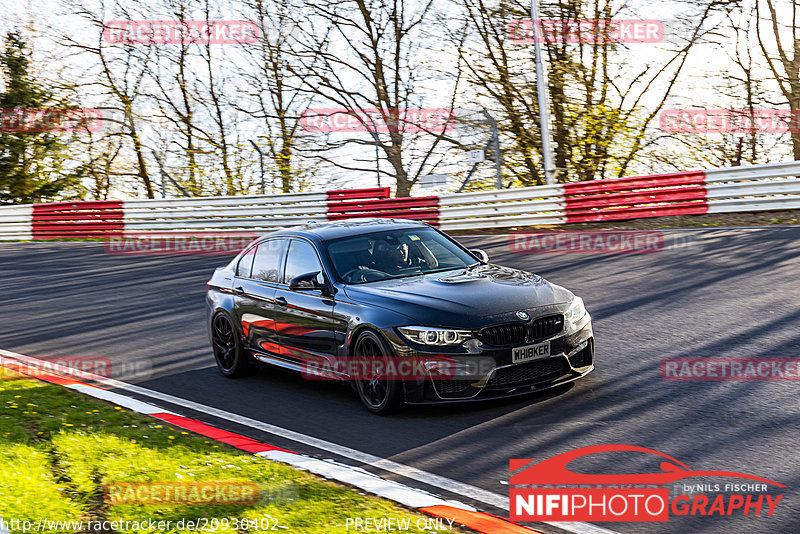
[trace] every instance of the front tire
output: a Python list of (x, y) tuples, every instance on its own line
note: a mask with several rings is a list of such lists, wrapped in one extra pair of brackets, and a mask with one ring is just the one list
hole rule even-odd
[[(372, 413), (383, 415), (398, 411), (404, 404), (404, 393), (402, 384), (398, 377), (381, 376), (380, 373), (369, 378), (361, 377), (355, 381), (355, 387), (365, 408)], [(355, 342), (352, 355), (358, 359), (386, 358), (391, 356), (391, 352), (385, 341), (375, 332), (367, 330), (360, 334)]]
[(244, 352), (241, 341), (235, 330), (233, 322), (225, 312), (219, 312), (212, 318), (211, 329), (211, 336), (214, 355), (219, 371), (227, 378), (237, 378), (251, 375), (257, 370), (257, 366), (247, 356)]

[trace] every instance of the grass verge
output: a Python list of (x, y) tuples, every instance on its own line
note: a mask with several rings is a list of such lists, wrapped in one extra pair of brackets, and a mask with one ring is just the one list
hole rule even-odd
[[(272, 531), (320, 534), (354, 531), (353, 524), (348, 525), (348, 518), (383, 518), (407, 522), (403, 532), (427, 532), (424, 522), (433, 520), (379, 498), (371, 497), (280, 463), (273, 463), (154, 420), (56, 386), (23, 377), (4, 370), (0, 386), (0, 515), (13, 532), (20, 532), (24, 520), (37, 525), (37, 532), (253, 532)], [(195, 482), (235, 482), (258, 487), (256, 502), (237, 504), (187, 504), (184, 500), (146, 504), (116, 503), (107, 490), (120, 483), (191, 483)], [(38, 524), (42, 521), (85, 521), (82, 529), (49, 523)], [(152, 527), (156, 521), (172, 522), (167, 526)], [(467, 532), (453, 524), (454, 532)], [(193, 528), (187, 528), (188, 521), (195, 521)], [(99, 524), (116, 520), (117, 525)]]

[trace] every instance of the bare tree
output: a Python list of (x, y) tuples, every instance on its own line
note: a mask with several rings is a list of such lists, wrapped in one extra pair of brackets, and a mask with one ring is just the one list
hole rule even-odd
[[(242, 189), (236, 184), (240, 177), (236, 176), (231, 165), (231, 154), (232, 148), (230, 140), (236, 137), (233, 121), (227, 117), (231, 108), (230, 104), (225, 97), (225, 89), (228, 85), (227, 81), (229, 69), (222, 69), (223, 58), (219, 47), (209, 40), (200, 47), (200, 56), (205, 66), (205, 79), (203, 83), (204, 89), (202, 96), (198, 97), (199, 104), (206, 108), (213, 125), (213, 132), (206, 136), (205, 140), (217, 153), (223, 171), (226, 190), (228, 195), (234, 194)], [(211, 9), (211, 4), (208, 0), (204, 0), (203, 13), (205, 21), (209, 23), (214, 19)]]
[[(753, 55), (757, 53), (755, 35), (755, 5), (735, 7), (727, 14), (725, 28), (733, 33), (731, 39), (719, 44), (720, 52), (725, 52), (730, 61), (730, 67), (719, 72), (719, 81), (713, 81), (713, 98), (718, 104), (709, 106), (718, 109), (715, 113), (724, 113), (718, 120), (722, 126), (721, 131), (676, 133), (670, 137), (671, 145), (679, 144), (685, 147), (682, 163), (694, 167), (725, 167), (759, 163), (767, 160), (775, 146), (786, 142), (782, 135), (775, 136), (767, 131), (761, 131), (759, 126), (764, 118), (761, 113), (769, 100), (762, 74), (765, 66)], [(678, 169), (679, 162), (675, 162), (674, 151), (655, 156)], [(687, 95), (685, 99), (689, 107), (703, 105)]]
[[(791, 112), (791, 137), (794, 160), (800, 160), (800, 128), (798, 128), (798, 117), (800, 117), (800, 25), (797, 0), (792, 0), (782, 5), (770, 0), (764, 0), (767, 9), (762, 8), (760, 0), (756, 2), (756, 13), (759, 23), (756, 28), (759, 45), (768, 66)], [(761, 29), (762, 15), (765, 22), (769, 29)]]
[[(662, 53), (655, 59), (633, 61), (636, 46), (649, 45), (623, 43), (605, 38), (601, 29), (594, 39), (577, 39), (567, 31), (545, 36), (543, 47), (548, 60), (550, 101), (556, 166), (562, 171), (561, 180), (590, 180), (624, 175), (637, 156), (657, 138), (650, 135), (652, 123), (674, 90), (690, 51), (701, 35), (702, 25), (722, 2), (702, 2), (692, 20), (695, 30), (687, 41), (674, 47), (661, 42)], [(461, 51), (462, 60), (467, 69), (469, 82), (485, 97), (490, 98), (501, 117), (500, 124), (513, 149), (506, 152), (507, 171), (514, 182), (526, 185), (542, 183), (539, 124), (531, 43), (509, 40), (507, 25), (514, 19), (529, 19), (529, 2), (520, 0), (464, 0), (465, 31), (470, 35)], [(613, 20), (623, 15), (610, 0), (559, 1), (542, 5), (543, 19), (558, 21), (566, 28), (587, 20), (596, 21), (598, 28), (613, 27)]]
[[(82, 19), (90, 30), (87, 39), (80, 39), (78, 35), (60, 28), (53, 29), (55, 39), (67, 52), (67, 56), (78, 55), (88, 66), (76, 82), (86, 93), (96, 95), (102, 103), (104, 127), (103, 136), (96, 140), (108, 148), (113, 158), (106, 162), (107, 172), (117, 176), (135, 176), (142, 185), (148, 198), (154, 198), (154, 191), (145, 156), (145, 148), (137, 122), (137, 103), (144, 98), (142, 82), (145, 75), (146, 59), (141, 49), (130, 43), (109, 43), (104, 34), (105, 20), (119, 18), (135, 18), (124, 3), (101, 0), (97, 3), (90, 3), (83, 0), (62, 0), (62, 6), (70, 13)], [(122, 144), (113, 142), (113, 138), (120, 138), (129, 149), (122, 150)], [(126, 153), (132, 153), (132, 157), (126, 157)]]
[[(158, 104), (161, 115), (169, 121), (180, 139), (177, 143), (182, 151), (187, 164), (180, 166), (186, 169), (180, 175), (186, 188), (194, 194), (200, 194), (202, 186), (198, 179), (198, 173), (202, 171), (198, 161), (198, 154), (203, 151), (203, 147), (199, 146), (199, 135), (196, 115), (198, 111), (197, 97), (199, 90), (196, 69), (196, 45), (182, 33), (179, 42), (166, 46), (152, 45), (147, 47), (153, 50), (154, 60), (148, 63), (148, 74), (154, 85), (152, 96)], [(192, 19), (192, 12), (197, 6), (196, 0), (168, 0), (163, 6), (172, 18), (183, 25)], [(166, 147), (157, 147), (159, 151), (166, 151)]]
[[(298, 29), (295, 10), (302, 8), (302, 4), (293, 0), (282, 3), (262, 0), (248, 0), (242, 4), (247, 17), (255, 22), (259, 30), (260, 38), (256, 44), (247, 44), (242, 47), (248, 61), (238, 69), (238, 74), (244, 81), (242, 91), (244, 98), (233, 106), (260, 122), (259, 132), (265, 132), (267, 151), (282, 192), (288, 193), (298, 186), (304, 171), (295, 154), (295, 146), (302, 141), (303, 132), (300, 126), (301, 112), (309, 105), (310, 99), (305, 91), (304, 86), (308, 73), (298, 59), (296, 50)], [(313, 52), (306, 55), (307, 63), (314, 65)]]
[[(442, 161), (443, 149), (458, 144), (448, 136), (447, 128), (430, 128), (410, 123), (403, 110), (429, 108), (453, 108), (458, 77), (454, 76), (455, 83), (443, 84), (446, 99), (428, 100), (417, 89), (425, 75), (420, 57), (428, 52), (426, 46), (435, 41), (425, 31), (428, 24), (434, 22), (437, 13), (431, 0), (415, 3), (398, 0), (322, 0), (308, 3), (303, 44), (299, 49), (305, 73), (304, 88), (315, 97), (317, 105), (333, 106), (353, 116), (362, 123), (364, 135), (340, 139), (330, 136), (316, 153), (316, 157), (341, 169), (365, 172), (373, 171), (352, 158), (345, 162), (331, 155), (348, 146), (359, 146), (367, 151), (374, 146), (388, 163), (378, 171), (395, 183), (397, 197), (409, 196), (412, 187), (422, 175), (428, 173)], [(373, 110), (381, 116), (373, 123), (364, 110)]]

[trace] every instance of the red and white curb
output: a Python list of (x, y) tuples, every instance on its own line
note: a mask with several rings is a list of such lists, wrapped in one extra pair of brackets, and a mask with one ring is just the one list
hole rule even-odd
[[(478, 511), (473, 507), (457, 501), (443, 499), (432, 494), (394, 481), (386, 480), (361, 468), (333, 461), (313, 458), (209, 425), (200, 421), (182, 416), (159, 407), (122, 394), (70, 378), (70, 375), (105, 384), (118, 382), (109, 379), (0, 349), (0, 365), (16, 372), (73, 390), (155, 418), (175, 426), (235, 447), (271, 461), (280, 462), (341, 483), (356, 487), (364, 491), (436, 517), (446, 518), (475, 531), (488, 534), (530, 534), (538, 531), (490, 514)], [(580, 531), (581, 532), (611, 532), (600, 528)], [(53, 372), (41, 371), (46, 364)]]

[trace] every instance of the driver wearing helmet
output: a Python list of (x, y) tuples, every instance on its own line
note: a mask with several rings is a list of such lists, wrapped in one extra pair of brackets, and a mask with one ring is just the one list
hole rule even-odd
[(424, 243), (417, 241), (413, 243), (414, 248), (416, 253), (412, 253), (408, 244), (393, 238), (386, 239), (388, 240), (376, 242), (375, 253), (372, 254), (377, 266), (382, 271), (392, 274), (396, 274), (405, 269), (424, 266), (430, 269), (434, 269), (438, 266), (438, 262), (435, 257)]

